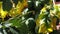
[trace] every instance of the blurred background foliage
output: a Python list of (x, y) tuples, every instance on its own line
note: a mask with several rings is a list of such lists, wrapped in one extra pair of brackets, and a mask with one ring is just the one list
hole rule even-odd
[[(52, 23), (53, 22), (52, 17), (53, 19), (57, 18), (58, 17), (57, 14), (53, 13), (55, 7), (58, 8), (56, 7), (57, 6), (53, 7), (53, 1), (51, 0), (0, 0), (0, 34), (45, 34), (53, 32), (53, 30), (56, 28), (54, 26), (56, 25), (52, 25), (56, 22)], [(54, 16), (55, 18), (53, 18)], [(59, 9), (57, 9), (57, 10), (58, 10)], [(57, 13), (58, 13), (58, 12), (57, 11)]]

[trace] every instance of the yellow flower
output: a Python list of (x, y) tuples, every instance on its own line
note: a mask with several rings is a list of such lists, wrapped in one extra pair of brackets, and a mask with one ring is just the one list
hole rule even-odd
[(28, 6), (27, 0), (23, 0), (23, 2), (22, 3), (25, 8)]
[(22, 3), (20, 2), (19, 1), (16, 7), (17, 11), (16, 12), (17, 14), (21, 14), (23, 9), (24, 9), (24, 7)]
[(46, 29), (50, 32), (53, 32), (53, 29), (51, 28)]
[(45, 24), (44, 24), (40, 25), (40, 26), (38, 30), (38, 33), (45, 33), (47, 31), (46, 28)]
[(7, 14), (7, 12), (5, 11), (1, 11), (1, 18), (5, 18)]
[(43, 12), (47, 11), (46, 10), (46, 7), (44, 7), (40, 10)]

